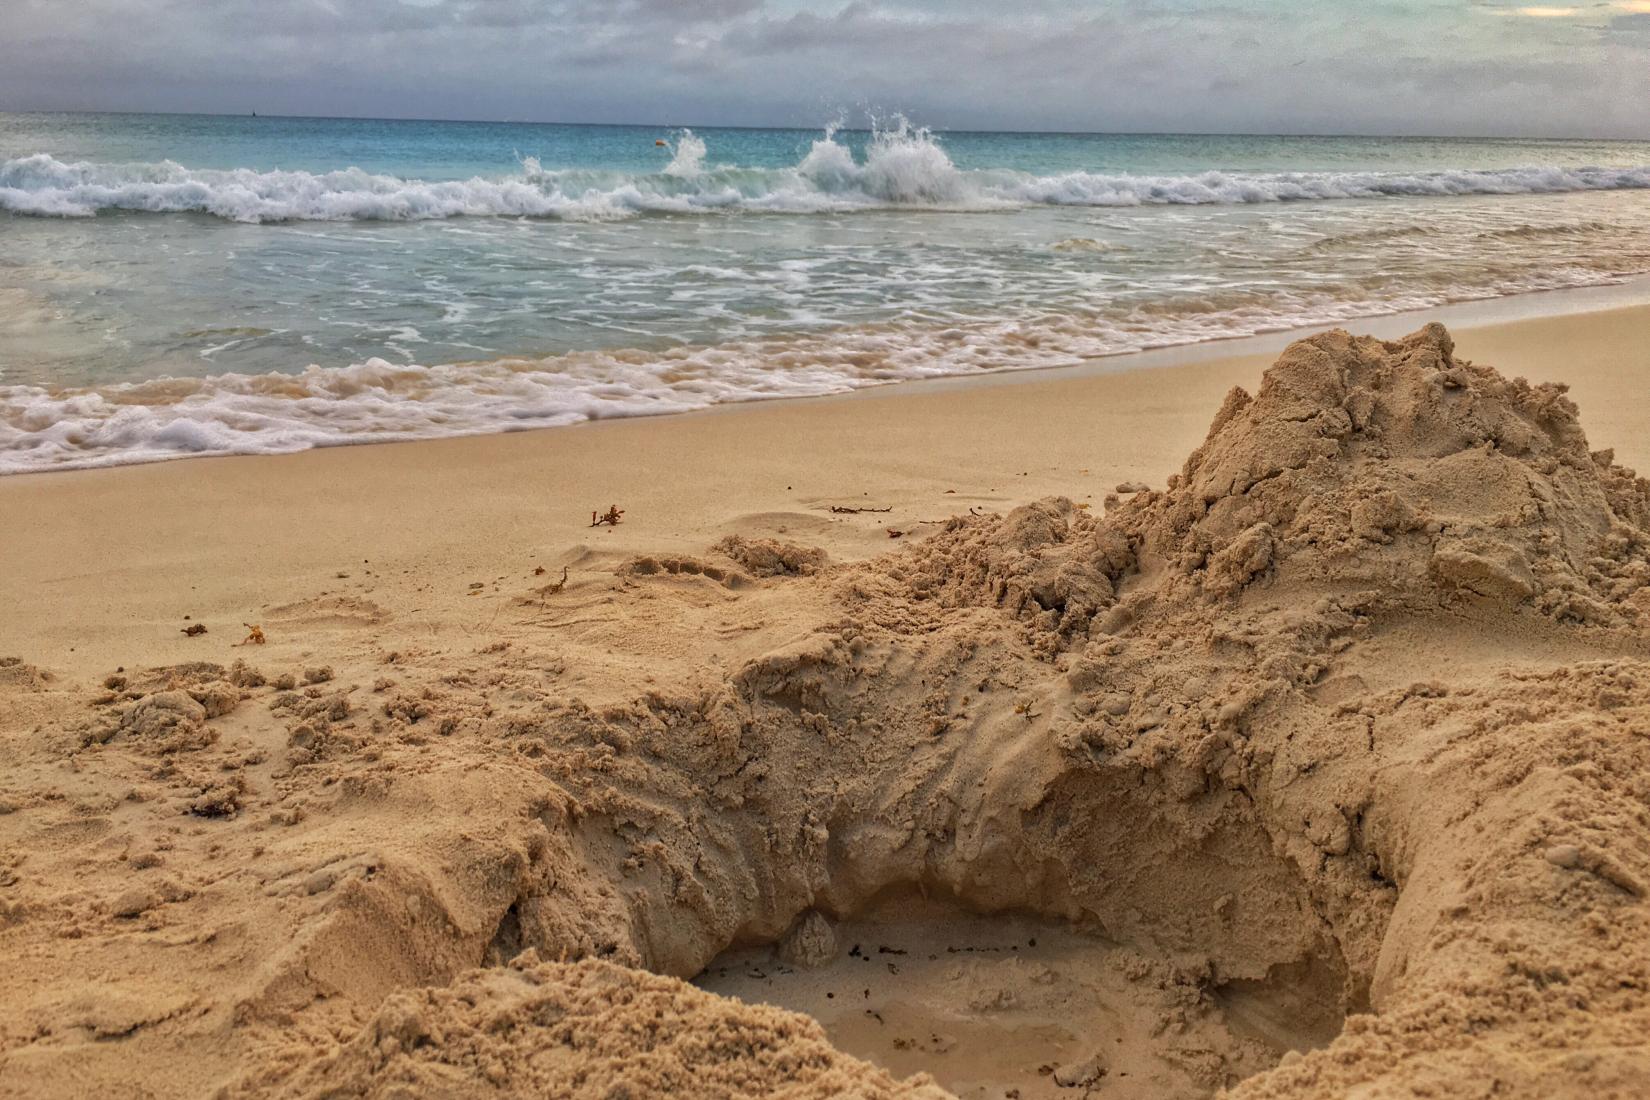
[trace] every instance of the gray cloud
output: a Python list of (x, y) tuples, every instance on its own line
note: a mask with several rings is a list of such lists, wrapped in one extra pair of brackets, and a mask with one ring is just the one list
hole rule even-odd
[(1440, 0), (1371, 0), (1356, 7), (1296, 0), (1244, 5), (1186, 0), (1026, 0), (1013, 6), (979, 0), (850, 0), (252, 0), (6, 0), (0, 7), (0, 109), (149, 109), (713, 124), (818, 124), (838, 109), (871, 106), (946, 127), (1081, 129), (1593, 134), (1649, 137), (1650, 69), (1643, 64), (1650, 17), (1594, 2), (1570, 19), (1497, 18), (1512, 5)]

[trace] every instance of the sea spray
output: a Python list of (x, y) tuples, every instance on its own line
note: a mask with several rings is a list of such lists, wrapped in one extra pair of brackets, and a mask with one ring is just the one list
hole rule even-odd
[(683, 129), (678, 132), (672, 149), (673, 157), (664, 170), (665, 175), (680, 178), (690, 178), (698, 176), (704, 171), (704, 161), (707, 154), (707, 147), (704, 141), (693, 133), (692, 129)]

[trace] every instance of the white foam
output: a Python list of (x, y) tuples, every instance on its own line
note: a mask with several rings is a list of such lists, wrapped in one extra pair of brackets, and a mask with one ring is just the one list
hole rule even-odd
[(689, 129), (683, 129), (677, 135), (673, 150), (673, 158), (664, 170), (666, 175), (681, 178), (691, 178), (701, 175), (704, 170), (704, 160), (708, 151), (705, 142)]
[(0, 385), (0, 474), (118, 465), (200, 455), (277, 454), (330, 445), (495, 433), (607, 418), (680, 412), (728, 402), (829, 394), (906, 380), (1069, 365), (1088, 358), (1431, 307), (1450, 300), (1565, 286), (1562, 275), (1545, 282), (1509, 283), (1467, 295), (1436, 291), (1383, 300), (1346, 300), (1313, 291), (1274, 295), (1262, 304), (1245, 292), (1183, 297), (1172, 311), (1148, 307), (1107, 317), (1038, 315), (1035, 319), (867, 326), (650, 353), (633, 349), (433, 366), (398, 366), (377, 358), (341, 368), (309, 367), (299, 374), (226, 374), (78, 388)]
[(35, 216), (89, 216), (102, 211), (197, 212), (247, 222), (445, 219), (464, 216), (505, 216), (592, 220), (621, 219), (649, 213), (756, 212), (797, 214), (895, 208), (987, 210), (1036, 205), (1110, 207), (1192, 204), (1233, 204), (1439, 196), (1525, 194), (1650, 188), (1650, 166), (1608, 167), (1527, 166), (1493, 170), (1382, 172), (1201, 173), (1177, 176), (1079, 172), (1042, 176), (1000, 169), (959, 170), (933, 133), (900, 121), (874, 131), (861, 161), (828, 130), (793, 167), (770, 169), (708, 164), (706, 142), (688, 130), (677, 133), (670, 164), (656, 174), (626, 174), (585, 170), (546, 170), (535, 158), (522, 158), (519, 172), (494, 178), (442, 181), (403, 179), (350, 168), (326, 172), (191, 169), (169, 161), (150, 164), (68, 163), (42, 153), (0, 163), (0, 210)]

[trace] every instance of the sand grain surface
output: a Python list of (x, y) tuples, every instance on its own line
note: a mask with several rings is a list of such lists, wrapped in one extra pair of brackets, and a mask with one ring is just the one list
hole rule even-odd
[(0, 958), (9, 988), (0, 1017), (0, 1093), (22, 1096), (646, 1096), (1239, 1095), (1643, 1096), (1650, 1072), (1650, 485), (1590, 446), (1563, 388), (1513, 379), (1459, 357), (1440, 326), (1395, 342), (1331, 333), (1293, 344), (1254, 390), (1229, 393), (1202, 443), (1164, 487), (971, 509), (929, 525), (861, 513), (846, 544), (821, 516), (750, 517), (697, 547), (574, 548), (504, 575), (419, 577), (454, 592), (375, 600), (369, 562), (253, 610), (268, 644), (233, 646), (246, 630), (215, 619), (191, 662), (101, 662), (112, 643), (58, 664), (26, 652), (0, 662)]

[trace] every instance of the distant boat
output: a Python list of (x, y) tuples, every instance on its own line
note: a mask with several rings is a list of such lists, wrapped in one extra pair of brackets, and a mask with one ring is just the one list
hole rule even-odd
[(660, 139), (655, 142), (656, 147), (668, 147), (668, 143), (664, 140)]

